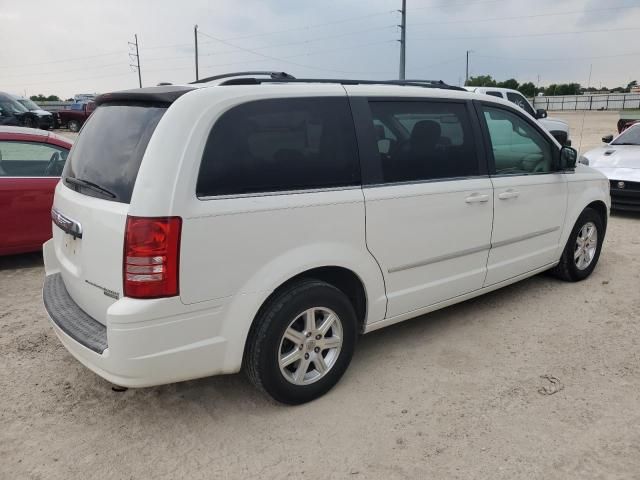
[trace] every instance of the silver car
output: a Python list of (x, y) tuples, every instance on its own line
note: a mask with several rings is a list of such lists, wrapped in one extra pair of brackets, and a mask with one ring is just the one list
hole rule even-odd
[(609, 179), (612, 204), (612, 209), (634, 211), (640, 212), (640, 122), (628, 128), (615, 138), (611, 134), (602, 138), (606, 145), (591, 150), (580, 157), (579, 162), (590, 166), (602, 172)]

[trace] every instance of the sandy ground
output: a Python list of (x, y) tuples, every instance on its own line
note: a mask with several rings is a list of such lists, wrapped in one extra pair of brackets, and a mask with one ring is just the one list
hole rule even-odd
[[(579, 284), (566, 284), (543, 274), (493, 293), (362, 337), (349, 370), (336, 388), (321, 399), (301, 407), (284, 407), (258, 394), (241, 374), (120, 393), (76, 362), (57, 341), (41, 308), (40, 289), (44, 271), (40, 254), (0, 258), (0, 478), (71, 479), (100, 478), (127, 479), (295, 478), (464, 479), (481, 478), (504, 479), (640, 479), (640, 216), (613, 215), (599, 266), (589, 279)], [(611, 121), (599, 115), (588, 117), (589, 141), (595, 145)]]

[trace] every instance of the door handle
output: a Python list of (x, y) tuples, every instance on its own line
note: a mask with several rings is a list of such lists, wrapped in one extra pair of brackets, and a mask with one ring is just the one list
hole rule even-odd
[(489, 196), (485, 194), (483, 194), (473, 193), (473, 194), (467, 197), (466, 196), (465, 202), (470, 204), (473, 203), (483, 203), (488, 202), (489, 198)]
[(504, 192), (500, 193), (498, 196), (499, 199), (504, 200), (513, 198), (517, 198), (519, 196), (519, 192), (513, 189), (509, 189)]

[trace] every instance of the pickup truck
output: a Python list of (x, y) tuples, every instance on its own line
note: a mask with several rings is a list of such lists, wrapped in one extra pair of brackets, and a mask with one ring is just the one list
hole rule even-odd
[(529, 101), (519, 92), (515, 90), (505, 88), (489, 87), (463, 87), (472, 92), (493, 96), (511, 101), (527, 112), (533, 117), (548, 131), (556, 138), (561, 145), (567, 146), (571, 146), (570, 131), (568, 123), (560, 119), (548, 117), (546, 111), (542, 109), (535, 110)]
[(73, 132), (78, 132), (84, 123), (93, 112), (95, 109), (95, 102), (89, 102), (85, 103), (73, 103), (68, 110), (61, 110), (56, 113), (56, 124), (58, 128), (67, 128)]

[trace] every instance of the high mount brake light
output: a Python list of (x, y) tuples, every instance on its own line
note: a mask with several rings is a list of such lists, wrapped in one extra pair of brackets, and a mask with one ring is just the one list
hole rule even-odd
[(123, 275), (124, 295), (128, 297), (145, 299), (175, 296), (179, 294), (179, 265), (180, 243), (182, 219), (178, 217), (138, 217), (128, 216), (126, 224), (123, 263)]

